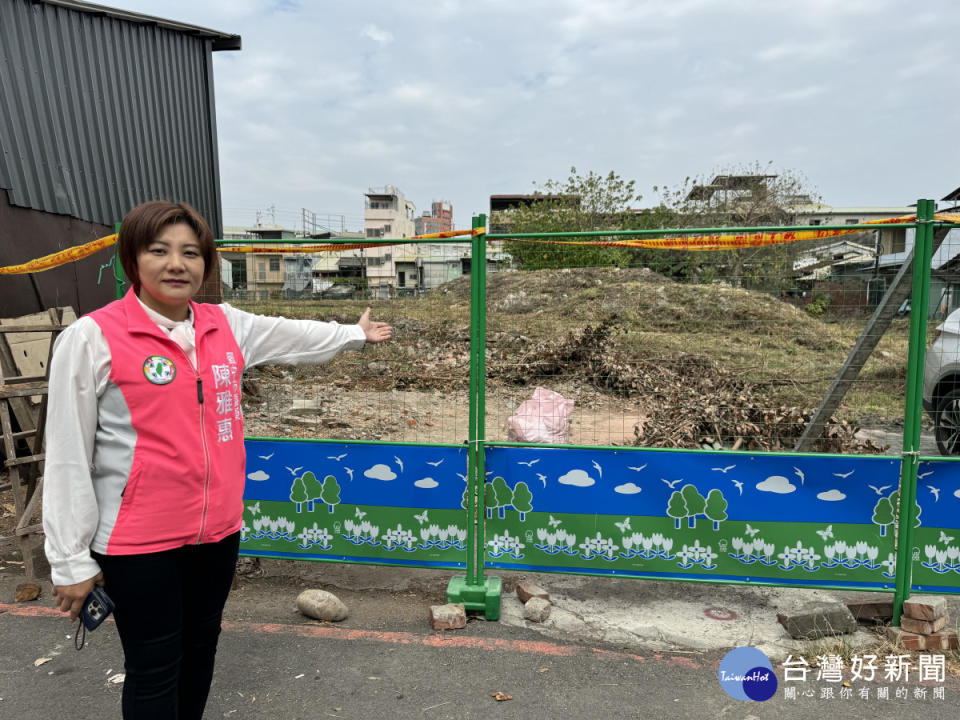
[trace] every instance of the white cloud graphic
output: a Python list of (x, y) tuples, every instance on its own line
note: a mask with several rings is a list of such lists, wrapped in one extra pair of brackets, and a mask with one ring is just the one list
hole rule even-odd
[(428, 489), (437, 487), (439, 483), (430, 477), (426, 477), (421, 479), (414, 482), (414, 486), (421, 488), (426, 488)]
[(960, 498), (960, 489), (959, 489), (953, 493), (955, 497)]
[(247, 478), (254, 481), (263, 481), (268, 480), (270, 476), (262, 470), (258, 470), (249, 474)]
[(573, 485), (579, 487), (589, 487), (596, 483), (585, 470), (574, 469), (559, 478), (559, 482), (562, 484)]
[(817, 499), (824, 501), (840, 501), (846, 499), (846, 495), (840, 491), (835, 489), (834, 489), (817, 494)]
[(642, 489), (634, 483), (630, 482), (625, 484), (614, 487), (615, 492), (623, 494), (635, 494), (640, 493)]
[(390, 481), (396, 478), (397, 476), (391, 469), (390, 467), (384, 464), (377, 464), (364, 472), (364, 476), (369, 478), (386, 481)]
[(756, 485), (756, 489), (765, 492), (771, 492), (779, 494), (787, 494), (795, 491), (796, 487), (786, 477), (775, 475), (767, 478)]

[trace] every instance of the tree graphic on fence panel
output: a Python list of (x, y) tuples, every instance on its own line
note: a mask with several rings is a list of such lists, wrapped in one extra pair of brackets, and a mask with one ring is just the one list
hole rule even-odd
[(340, 487), (336, 479), (333, 475), (327, 475), (324, 480), (320, 497), (329, 506), (329, 513), (333, 513), (336, 505), (340, 503)]
[(314, 509), (314, 503), (322, 497), (323, 485), (317, 479), (315, 475), (312, 471), (308, 471), (303, 474), (302, 479), (306, 490), (308, 505), (307, 510), (311, 513)]
[(289, 495), (290, 500), (296, 504), (296, 512), (301, 513), (303, 503), (308, 501), (308, 497), (304, 481), (302, 477), (294, 478)]
[(881, 497), (877, 502), (874, 509), (874, 513), (871, 521), (880, 526), (880, 533), (881, 537), (885, 536), (887, 531), (887, 526), (892, 525), (895, 519), (893, 505), (889, 497)]
[(675, 519), (675, 529), (680, 529), (682, 519), (688, 516), (689, 512), (683, 497), (679, 491), (674, 491), (671, 495), (668, 502), (667, 515)]
[(520, 521), (524, 522), (526, 513), (532, 510), (532, 502), (533, 496), (526, 483), (520, 480), (514, 487), (512, 499), (512, 505), (516, 511), (520, 514)]
[(492, 512), (497, 506), (497, 495), (492, 483), (486, 482), (484, 489), (484, 502), (488, 519), (492, 518)]
[[(891, 508), (895, 509), (899, 508), (899, 489), (890, 494), (889, 499), (891, 504)], [(916, 515), (914, 528), (918, 528), (922, 525), (921, 520), (921, 515), (922, 509), (919, 503), (915, 503)]]
[(493, 488), (495, 492), (496, 500), (496, 505), (499, 511), (499, 518), (504, 519), (506, 507), (511, 505), (513, 498), (513, 493), (502, 476), (496, 476), (493, 481)]
[(687, 484), (681, 490), (681, 494), (686, 505), (688, 513), (688, 528), (695, 528), (697, 516), (704, 513), (706, 501), (693, 484)]
[(713, 528), (715, 531), (719, 530), (719, 523), (727, 519), (726, 511), (728, 504), (721, 491), (717, 489), (712, 489), (707, 495), (704, 515), (713, 522)]

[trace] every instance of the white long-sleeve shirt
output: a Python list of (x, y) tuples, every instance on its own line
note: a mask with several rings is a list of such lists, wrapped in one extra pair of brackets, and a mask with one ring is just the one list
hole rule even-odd
[[(45, 550), (52, 569), (52, 580), (55, 585), (75, 584), (96, 575), (100, 568), (89, 553), (99, 520), (99, 511), (91, 474), (98, 417), (111, 409), (101, 406), (100, 399), (107, 387), (111, 370), (111, 355), (107, 341), (95, 320), (83, 316), (67, 328), (57, 340), (50, 368), (43, 498), (43, 524), (46, 537)], [(366, 341), (361, 326), (256, 315), (222, 304), (224, 314), (243, 355), (245, 368), (267, 363), (316, 364), (326, 362), (343, 350), (360, 349)], [(192, 364), (196, 364), (192, 314), (183, 322), (172, 321), (142, 304), (148, 316), (185, 351)]]

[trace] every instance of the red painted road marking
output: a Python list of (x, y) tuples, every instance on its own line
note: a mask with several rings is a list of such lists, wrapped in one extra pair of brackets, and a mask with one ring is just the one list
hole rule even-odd
[[(456, 648), (544, 655), (558, 657), (569, 657), (592, 655), (600, 659), (618, 661), (647, 662), (647, 657), (630, 653), (572, 645), (562, 645), (551, 642), (487, 638), (439, 633), (425, 635), (406, 632), (388, 632), (341, 628), (312, 624), (261, 623), (225, 620), (223, 624), (224, 630), (230, 632), (248, 632), (339, 640), (353, 640), (444, 648)], [(0, 613), (14, 616), (65, 619), (65, 615), (55, 608), (22, 604), (0, 604)], [(707, 666), (687, 656), (667, 656), (657, 653), (653, 658), (664, 663), (696, 669)]]
[(728, 621), (738, 619), (738, 614), (734, 611), (720, 607), (711, 607), (704, 610), (705, 616), (711, 619), (721, 621)]

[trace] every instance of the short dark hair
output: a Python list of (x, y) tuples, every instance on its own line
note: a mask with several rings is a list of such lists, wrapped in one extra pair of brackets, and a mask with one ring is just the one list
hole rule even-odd
[(179, 223), (186, 223), (195, 232), (199, 240), (201, 254), (205, 264), (204, 281), (208, 279), (214, 267), (216, 254), (215, 244), (212, 231), (206, 221), (193, 206), (187, 203), (179, 203), (158, 200), (146, 202), (131, 209), (123, 219), (118, 235), (118, 251), (121, 264), (135, 291), (139, 293), (138, 255), (152, 243), (166, 226)]

